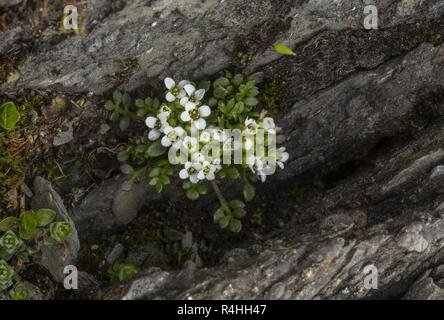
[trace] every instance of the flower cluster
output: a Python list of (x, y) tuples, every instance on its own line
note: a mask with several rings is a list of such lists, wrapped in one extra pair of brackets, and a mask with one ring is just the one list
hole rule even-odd
[[(134, 144), (119, 153), (118, 159), (125, 163), (121, 168), (122, 172), (133, 175), (129, 184), (142, 174), (146, 174), (149, 184), (156, 187), (159, 192), (169, 183), (171, 175), (176, 174), (183, 180), (182, 187), (189, 199), (196, 200), (202, 195), (207, 193), (206, 185), (210, 184), (215, 190), (221, 206), (214, 215), (214, 220), (223, 228), (227, 227), (234, 232), (240, 231), (241, 227), (240, 219), (245, 215), (245, 204), (239, 200), (225, 201), (216, 181), (226, 178), (243, 181), (243, 196), (245, 201), (251, 201), (256, 193), (253, 183), (259, 180), (265, 181), (268, 175), (272, 175), (278, 167), (282, 169), (289, 156), (285, 148), (277, 146), (277, 137), (282, 131), (266, 111), (258, 111), (260, 91), (256, 85), (261, 81), (256, 75), (248, 76), (228, 74), (212, 82), (206, 81), (197, 84), (187, 80), (177, 82), (171, 78), (164, 79), (166, 90), (164, 102), (151, 98), (136, 100), (136, 114), (138, 119), (142, 118), (149, 130), (147, 135), (136, 139)], [(158, 159), (168, 153), (168, 159)], [(132, 168), (135, 164), (140, 168)]]
[[(172, 152), (181, 151), (180, 157), (176, 158), (184, 165), (178, 176), (182, 179), (187, 179), (194, 184), (204, 180), (214, 180), (217, 174), (222, 168), (221, 155), (240, 150), (246, 154), (259, 146), (257, 136), (260, 131), (271, 137), (276, 137), (277, 129), (273, 118), (266, 117), (266, 113), (261, 113), (258, 119), (247, 116), (243, 123), (237, 128), (241, 133), (240, 138), (234, 139), (226, 129), (213, 125), (209, 126), (207, 120), (212, 114), (212, 110), (204, 101), (206, 90), (202, 88), (198, 89), (188, 80), (183, 80), (177, 83), (171, 78), (166, 78), (164, 82), (167, 89), (165, 97), (167, 102), (161, 105), (156, 115), (146, 117), (145, 123), (150, 130), (148, 136), (148, 140), (155, 141), (161, 138), (160, 142), (163, 147), (170, 148)], [(248, 165), (252, 172), (257, 174), (264, 182), (271, 168), (270, 161), (282, 168), (284, 162), (288, 160), (289, 155), (283, 147), (277, 149), (270, 148), (267, 152), (263, 152), (255, 155), (252, 151), (250, 156), (243, 156), (244, 160), (237, 164)], [(203, 148), (208, 151), (207, 146), (215, 147), (215, 143), (220, 146), (219, 152), (214, 152), (214, 148), (209, 152), (202, 152)], [(267, 142), (271, 145), (271, 141)]]

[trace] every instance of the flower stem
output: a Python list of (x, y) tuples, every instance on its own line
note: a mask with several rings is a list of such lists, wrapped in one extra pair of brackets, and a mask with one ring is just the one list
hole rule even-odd
[(225, 212), (229, 214), (231, 217), (232, 213), (231, 210), (227, 202), (221, 192), (217, 184), (213, 179), (211, 182), (211, 184), (216, 194), (221, 205)]

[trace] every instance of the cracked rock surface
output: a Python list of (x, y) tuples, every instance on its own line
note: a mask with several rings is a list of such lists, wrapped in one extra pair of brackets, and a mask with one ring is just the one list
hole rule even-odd
[[(444, 0), (374, 0), (380, 12), (378, 30), (364, 30), (362, 26), (364, 1), (350, 0), (301, 1), (279, 0), (182, 1), (164, 0), (134, 0), (124, 6), (117, 5), (108, 11), (101, 11), (104, 1), (98, 1), (86, 36), (67, 36), (52, 43), (40, 42), (22, 64), (19, 81), (0, 89), (2, 93), (15, 94), (27, 88), (69, 93), (107, 94), (116, 86), (108, 77), (118, 75), (124, 79), (118, 88), (133, 92), (144, 90), (159, 91), (164, 76), (193, 78), (215, 77), (225, 69), (247, 73), (262, 72), (267, 78), (278, 79), (287, 90), (288, 108), (281, 113), (277, 121), (286, 134), (285, 145), (291, 156), (286, 168), (258, 189), (259, 193), (275, 196), (291, 214), (290, 222), (251, 243), (241, 243), (213, 265), (198, 267), (190, 260), (182, 270), (167, 271), (152, 267), (105, 290), (105, 299), (357, 299), (368, 298), (391, 299), (443, 299), (444, 193)], [(168, 199), (181, 206), (173, 188), (161, 197), (141, 183), (126, 191), (123, 177), (114, 177), (95, 188), (70, 213), (81, 238), (87, 235), (124, 226), (134, 219), (142, 205), (154, 205), (160, 199)], [(329, 177), (329, 185), (302, 203), (290, 204), (287, 193), (320, 172)], [(0, 34), (0, 42), (15, 47), (14, 38), (27, 38), (27, 31), (18, 26)], [(378, 289), (366, 289), (364, 267), (374, 265), (378, 270)], [(271, 48), (274, 43), (285, 43), (297, 53), (296, 57), (281, 56)], [(238, 60), (238, 52), (257, 58), (245, 64)], [(209, 196), (198, 207), (214, 206), (214, 199)]]

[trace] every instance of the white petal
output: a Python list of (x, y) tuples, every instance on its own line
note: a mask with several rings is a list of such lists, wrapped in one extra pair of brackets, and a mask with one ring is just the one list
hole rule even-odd
[(180, 117), (182, 121), (187, 122), (191, 120), (191, 118), (188, 112), (187, 111), (183, 111), (185, 112), (182, 112)]
[(195, 109), (196, 105), (195, 104), (191, 102), (187, 102), (185, 106), (185, 110), (187, 111), (191, 111), (191, 110)]
[(164, 133), (167, 134), (168, 134), (172, 131), (175, 130), (170, 126), (166, 126), (164, 129)]
[(200, 171), (197, 176), (198, 179), (203, 180), (205, 179), (205, 175), (203, 171)]
[(215, 174), (212, 172), (211, 172), (206, 176), (207, 180), (214, 180), (215, 178)]
[(182, 89), (183, 87), (184, 89), (184, 86), (190, 83), (188, 80), (181, 80), (178, 85), (178, 87)]
[(266, 175), (260, 175), (262, 183), (264, 183), (266, 180)]
[(152, 130), (149, 132), (148, 139), (152, 141), (156, 140), (160, 137), (161, 133), (158, 131), (156, 130)]
[(179, 100), (185, 97), (186, 97), (186, 94), (185, 90), (182, 89), (178, 95), (177, 96), (177, 97)]
[(194, 126), (198, 129), (201, 130), (205, 129), (206, 125), (206, 121), (203, 119), (202, 118), (198, 119), (199, 120), (193, 122)]
[(202, 100), (205, 94), (205, 90), (204, 89), (200, 89), (195, 92), (195, 97), (196, 95), (197, 100)]
[(200, 181), (199, 180), (197, 177), (197, 175), (193, 175), (188, 178), (190, 178), (190, 182), (192, 182), (194, 184)]
[(211, 110), (208, 105), (204, 105), (199, 108), (199, 112), (202, 117), (207, 117), (211, 114)]
[(192, 163), (190, 162), (186, 162), (184, 166), (186, 170), (187, 169), (188, 169), (192, 167)]
[(167, 88), (170, 90), (175, 86), (175, 82), (172, 78), (167, 77), (164, 81)]
[(196, 169), (196, 171), (200, 171), (202, 169), (202, 165), (199, 163), (194, 163), (193, 166), (194, 169)]
[(196, 90), (194, 86), (190, 84), (188, 84), (184, 86), (184, 90), (186, 91), (189, 96), (191, 96), (195, 91)]
[(180, 136), (184, 136), (183, 135), (185, 132), (183, 128), (181, 127), (177, 127), (174, 129), (176, 133)]
[(168, 147), (172, 145), (170, 144), (172, 144), (170, 140), (167, 136), (163, 136), (165, 137), (162, 137), (161, 141), (161, 145), (165, 147)]
[(277, 165), (282, 169), (284, 169), (284, 165), (281, 161), (277, 161)]
[(286, 162), (289, 158), (289, 153), (285, 152), (284, 151), (281, 155), (281, 159), (279, 159), (283, 162)]
[(166, 99), (168, 102), (172, 102), (176, 100), (176, 97), (170, 92), (169, 91), (166, 95)]
[(189, 100), (188, 97), (182, 97), (180, 100), (180, 104), (185, 107)]
[(179, 150), (182, 144), (182, 140), (179, 140), (175, 142), (172, 147), (177, 150)]
[(155, 125), (158, 119), (154, 117), (147, 117), (145, 121), (146, 125), (150, 128), (154, 128)]
[(182, 169), (179, 173), (179, 177), (182, 179), (187, 179), (189, 176), (188, 171), (186, 169)]

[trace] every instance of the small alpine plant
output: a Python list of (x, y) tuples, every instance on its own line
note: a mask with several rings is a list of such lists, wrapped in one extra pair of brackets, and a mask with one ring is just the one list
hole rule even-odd
[(71, 236), (73, 231), (72, 225), (68, 222), (53, 222), (56, 216), (55, 211), (48, 209), (39, 209), (41, 210), (23, 212), (19, 217), (10, 216), (0, 221), (0, 300), (27, 300), (31, 298), (31, 293), (26, 286), (21, 280), (19, 274), (27, 264), (32, 262), (32, 259), (38, 257), (42, 246), (49, 246), (63, 241)]
[[(253, 183), (259, 180), (265, 183), (267, 176), (275, 172), (276, 165), (282, 169), (289, 156), (285, 148), (277, 146), (277, 136), (282, 130), (276, 126), (275, 120), (267, 115), (267, 111), (259, 109), (260, 105), (258, 84), (261, 77), (257, 75), (247, 76), (227, 74), (213, 82), (204, 81), (197, 84), (187, 80), (177, 82), (171, 78), (164, 79), (166, 90), (163, 103), (158, 99), (149, 98), (136, 100), (135, 118), (143, 119), (148, 129), (148, 135), (137, 138), (129, 147), (118, 154), (118, 159), (124, 163), (121, 168), (122, 172), (132, 175), (130, 182), (134, 181), (142, 175), (146, 176), (149, 184), (161, 192), (173, 175), (182, 180), (182, 187), (190, 200), (195, 200), (208, 192), (207, 186), (211, 184), (221, 205), (214, 214), (214, 220), (222, 228), (227, 228), (233, 232), (239, 232), (242, 227), (240, 219), (246, 215), (245, 204), (242, 200), (226, 201), (219, 187), (225, 179), (240, 180), (243, 184), (243, 201), (248, 202), (254, 198), (255, 190)], [(107, 105), (121, 105), (121, 101), (107, 102)], [(127, 116), (133, 113), (127, 109), (123, 113)], [(122, 97), (120, 92), (113, 97)]]

